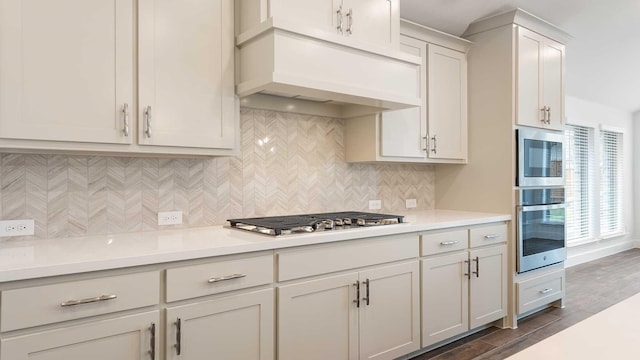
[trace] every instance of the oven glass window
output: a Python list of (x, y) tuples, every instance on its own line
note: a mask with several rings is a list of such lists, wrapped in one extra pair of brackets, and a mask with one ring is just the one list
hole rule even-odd
[(562, 161), (563, 151), (561, 142), (544, 141), (538, 140), (524, 139), (524, 167), (523, 169), (525, 177), (562, 177)]
[(527, 256), (562, 248), (565, 246), (565, 208), (523, 212), (521, 213), (522, 219), (521, 223), (523, 256)]

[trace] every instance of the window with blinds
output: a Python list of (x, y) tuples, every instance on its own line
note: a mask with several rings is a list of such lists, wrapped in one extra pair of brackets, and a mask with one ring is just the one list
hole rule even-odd
[(600, 187), (600, 235), (605, 237), (623, 232), (622, 215), (622, 161), (623, 151), (622, 142), (623, 140), (622, 133), (602, 129), (600, 132)]
[(567, 233), (567, 245), (583, 242), (594, 238), (593, 229), (593, 209), (591, 200), (593, 195), (594, 163), (594, 153), (593, 149), (594, 139), (594, 129), (582, 126), (566, 125), (565, 132), (565, 197), (567, 206), (565, 217)]

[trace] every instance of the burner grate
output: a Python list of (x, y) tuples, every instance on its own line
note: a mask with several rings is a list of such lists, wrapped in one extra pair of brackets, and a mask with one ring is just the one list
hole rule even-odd
[(235, 228), (258, 232), (271, 235), (279, 235), (304, 232), (311, 232), (363, 226), (372, 226), (403, 223), (403, 216), (386, 214), (372, 213), (348, 211), (349, 212), (334, 212), (310, 214), (267, 217), (262, 217), (238, 219), (229, 219), (230, 227)]

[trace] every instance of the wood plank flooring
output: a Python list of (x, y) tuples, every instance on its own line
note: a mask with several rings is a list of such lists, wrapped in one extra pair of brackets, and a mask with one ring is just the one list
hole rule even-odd
[(526, 318), (519, 320), (517, 329), (506, 329), (490, 328), (445, 346), (413, 358), (412, 360), (443, 360), (447, 359), (464, 360), (498, 360), (503, 359), (607, 308), (640, 292), (640, 249), (633, 249), (566, 269), (566, 296), (564, 309), (552, 308), (541, 311)]

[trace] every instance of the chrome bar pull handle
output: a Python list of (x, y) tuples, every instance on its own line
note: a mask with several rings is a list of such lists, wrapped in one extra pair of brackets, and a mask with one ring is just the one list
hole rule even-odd
[(471, 273), (470, 262), (469, 260), (464, 260), (464, 264), (465, 263), (467, 268), (467, 272), (462, 275), (466, 276), (470, 281), (471, 277)]
[(434, 154), (437, 154), (437, 140), (436, 135), (433, 135), (433, 137), (431, 139), (433, 143), (433, 146), (431, 150)]
[(353, 10), (354, 9), (350, 8), (346, 15), (347, 19), (347, 28), (346, 32), (350, 35), (353, 34)]
[(231, 274), (233, 275), (229, 275), (218, 277), (213, 277), (207, 280), (208, 283), (213, 283), (230, 280), (236, 279), (243, 278), (247, 276), (247, 274)]
[(340, 4), (336, 12), (337, 20), (337, 25), (336, 30), (337, 28), (338, 33), (343, 34), (344, 30), (343, 29), (343, 21), (342, 4)]
[(479, 275), (479, 257), (477, 256), (476, 255), (475, 259), (471, 260), (474, 261), (476, 264), (476, 271), (473, 272), (473, 274), (475, 274), (478, 279)]
[(69, 300), (61, 303), (60, 306), (63, 307), (67, 307), (90, 303), (99, 302), (116, 299), (117, 295), (113, 294), (111, 295), (102, 295), (90, 298), (83, 299), (77, 300)]
[(181, 354), (181, 319), (179, 318), (177, 318), (176, 325), (176, 343), (174, 346), (176, 350), (176, 354), (179, 355)]
[(542, 119), (540, 121), (544, 124), (546, 124), (546, 106), (544, 106), (539, 110), (542, 112), (541, 116), (542, 114)]
[(551, 108), (547, 106), (546, 110), (547, 116), (547, 122), (545, 123), (550, 124), (551, 122)]
[(151, 323), (150, 331), (151, 333), (150, 344), (150, 348), (149, 352), (151, 360), (155, 360), (155, 352), (156, 332), (156, 325), (155, 323)]
[(488, 235), (486, 235), (485, 234), (484, 239), (490, 240), (488, 239), (494, 239), (499, 237), (499, 235), (497, 234), (492, 234)]
[(363, 283), (366, 287), (365, 297), (361, 300), (365, 301), (366, 306), (370, 305), (370, 280), (367, 278)]
[(428, 135), (423, 137), (422, 136), (423, 144), (424, 144), (422, 150), (424, 151), (428, 151)]
[(152, 115), (152, 110), (151, 106), (147, 106), (147, 107), (144, 113), (145, 119), (145, 133), (148, 138), (151, 138), (151, 134), (152, 128), (151, 129)]
[(460, 241), (454, 240), (456, 241), (452, 241), (440, 242), (441, 245), (445, 246), (457, 244)]
[(129, 137), (129, 112), (128, 105), (126, 102), (123, 106), (122, 112), (123, 118), (123, 133), (125, 137)]
[(554, 289), (550, 288), (545, 288), (547, 289), (541, 290), (538, 292), (541, 294), (546, 294), (552, 291)]
[(357, 282), (352, 285), (356, 287), (356, 299), (352, 301), (355, 303), (356, 303), (356, 307), (359, 308), (360, 306), (360, 281), (355, 281)]

